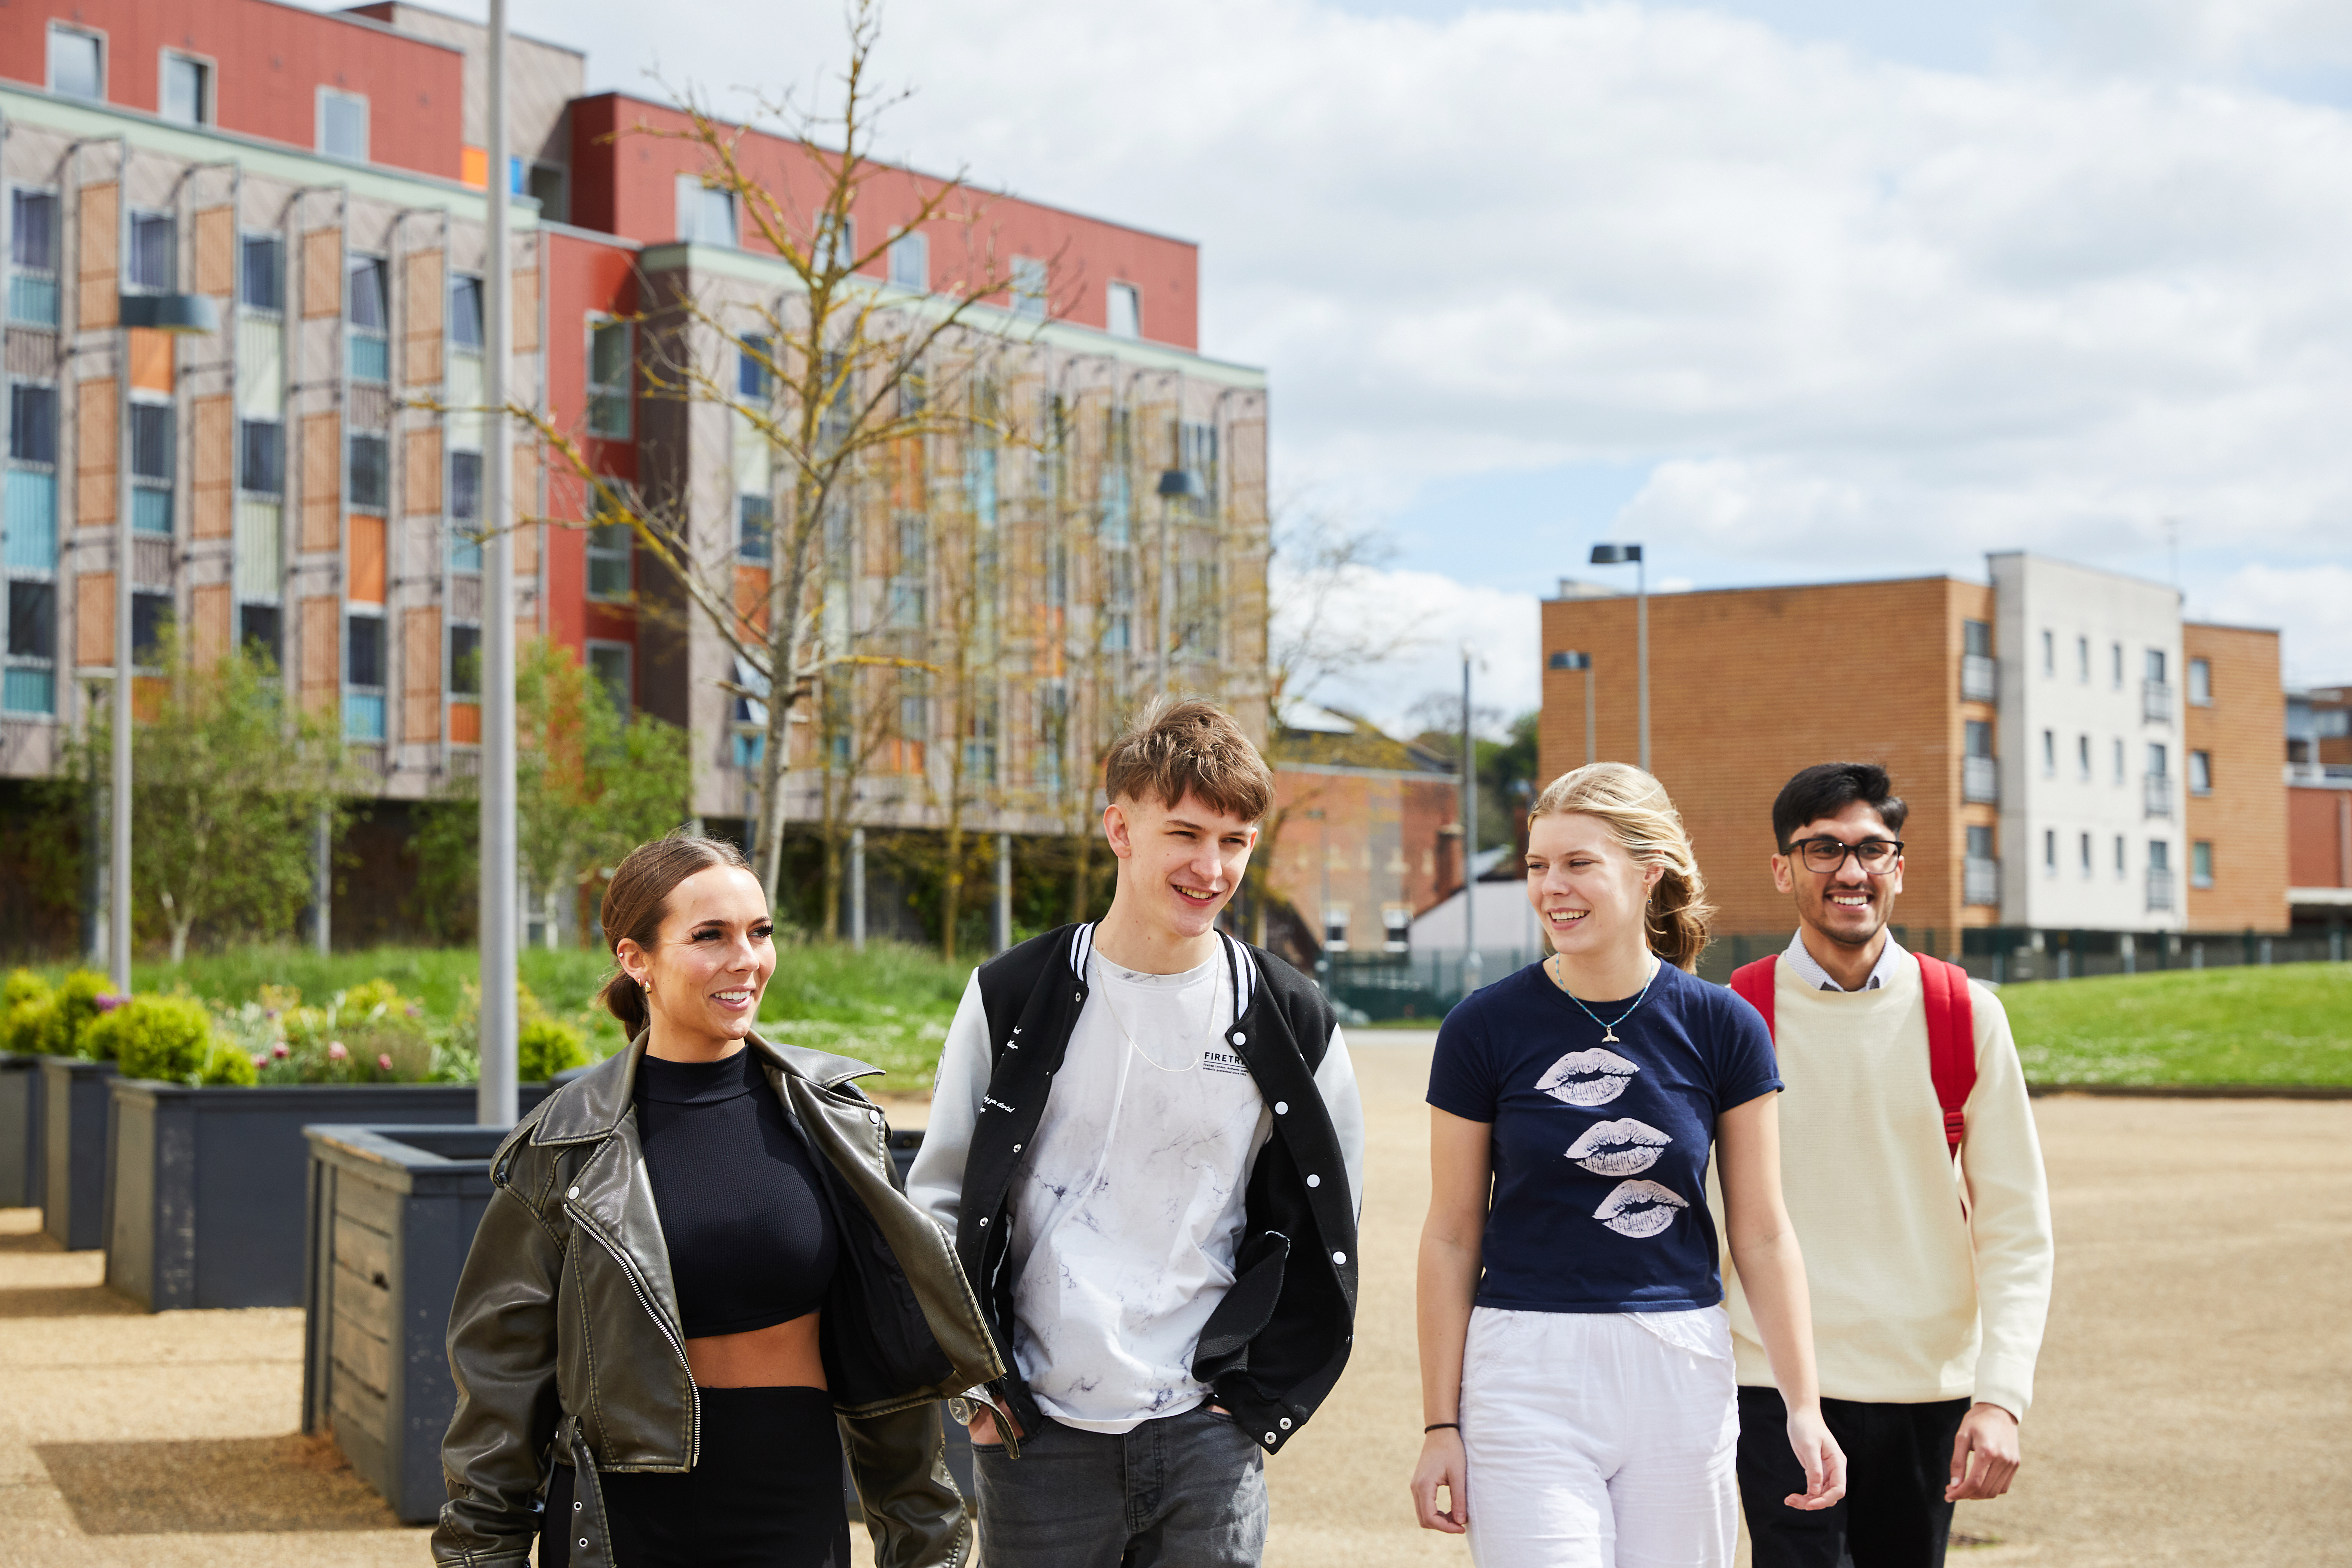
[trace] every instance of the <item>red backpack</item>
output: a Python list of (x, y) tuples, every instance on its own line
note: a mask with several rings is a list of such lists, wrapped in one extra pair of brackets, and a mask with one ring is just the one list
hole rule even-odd
[[(1965, 1132), (1964, 1107), (1976, 1081), (1972, 1004), (1965, 971), (1957, 965), (1923, 954), (1917, 955), (1926, 1001), (1931, 1076), (1943, 1113), (1948, 1149), (1956, 1155)], [(1769, 1031), (1775, 1029), (1774, 986), (1778, 955), (1769, 955), (1735, 970), (1729, 987), (1760, 1013)]]

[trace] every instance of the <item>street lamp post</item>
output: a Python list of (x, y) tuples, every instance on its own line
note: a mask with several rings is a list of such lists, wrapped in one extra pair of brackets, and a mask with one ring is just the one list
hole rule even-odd
[(155, 331), (173, 337), (205, 335), (218, 331), (217, 310), (213, 300), (202, 295), (118, 295), (117, 368), (120, 405), (116, 458), (117, 509), (110, 822), (110, 859), (109, 890), (109, 967), (113, 992), (127, 998), (131, 990), (131, 828), (133, 665), (132, 590), (134, 542), (131, 381), (131, 333), (135, 330)]
[(1587, 741), (1587, 766), (1597, 761), (1596, 708), (1594, 692), (1592, 659), (1589, 652), (1571, 650), (1552, 652), (1548, 662), (1550, 668), (1566, 671), (1582, 671), (1584, 675), (1585, 708), (1585, 731)]
[(1601, 543), (1591, 547), (1590, 561), (1592, 564), (1633, 563), (1637, 572), (1637, 670), (1639, 763), (1644, 772), (1652, 771), (1651, 753), (1649, 639), (1643, 546), (1639, 543)]
[(482, 714), (478, 885), (479, 998), (477, 1122), (510, 1127), (518, 1117), (518, 909), (514, 574), (512, 468), (506, 405), (512, 340), (509, 211), (511, 190), (506, 72), (508, 0), (489, 0), (487, 216), (484, 498), (488, 524), (481, 647)]
[(1302, 817), (1320, 824), (1320, 847), (1318, 857), (1320, 865), (1317, 966), (1318, 983), (1328, 998), (1331, 989), (1331, 965), (1328, 952), (1329, 875), (1328, 816), (1324, 808), (1315, 808), (1301, 813)]

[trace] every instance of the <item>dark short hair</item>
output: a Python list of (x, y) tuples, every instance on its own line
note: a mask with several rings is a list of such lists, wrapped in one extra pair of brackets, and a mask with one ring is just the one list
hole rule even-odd
[(1905, 801), (1892, 793), (1890, 778), (1885, 767), (1870, 763), (1843, 762), (1814, 764), (1796, 773), (1783, 787), (1773, 805), (1772, 818), (1776, 844), (1781, 854), (1789, 852), (1794, 834), (1811, 822), (1838, 815), (1857, 801), (1876, 810), (1890, 833), (1899, 835), (1908, 814)]

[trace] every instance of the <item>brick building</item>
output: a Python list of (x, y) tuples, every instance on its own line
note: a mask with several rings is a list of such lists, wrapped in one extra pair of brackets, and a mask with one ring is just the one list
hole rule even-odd
[[(615, 93), (584, 96), (578, 52), (522, 38), (511, 47), (512, 252), (485, 254), (486, 35), (475, 24), (394, 0), (328, 15), (263, 0), (45, 0), (0, 11), (0, 289), (6, 295), (5, 667), (0, 702), (0, 780), (48, 773), (61, 737), (101, 711), (112, 678), (112, 573), (132, 572), (139, 647), (166, 616), (189, 630), (201, 658), (246, 639), (277, 655), (291, 698), (335, 713), (385, 802), (420, 799), (472, 765), (480, 713), (467, 678), (485, 615), (479, 552), (483, 273), (502, 265), (514, 275), (512, 395), (580, 438), (593, 468), (685, 518), (695, 543), (756, 589), (765, 569), (740, 522), (784, 477), (722, 409), (648, 398), (639, 374), (663, 325), (652, 307), (683, 289), (715, 310), (790, 308), (795, 279), (702, 181), (695, 146), (634, 132), (677, 128), (677, 110)], [(1198, 253), (1192, 244), (1010, 196), (985, 196), (901, 234), (929, 183), (916, 171), (881, 167), (860, 190), (853, 222), (895, 241), (871, 271), (892, 308), (919, 312), (983, 241), (1029, 283), (973, 310), (1006, 346), (1006, 392), (1051, 405), (1086, 466), (919, 446), (859, 487), (830, 552), (829, 635), (908, 634), (938, 600), (923, 521), (941, 496), (1003, 529), (987, 710), (948, 737), (938, 705), (877, 693), (897, 728), (856, 808), (873, 825), (921, 828), (938, 820), (945, 755), (980, 760), (967, 829), (1056, 831), (1090, 766), (1091, 733), (1157, 685), (1214, 692), (1264, 733), (1265, 375), (1197, 353)], [(622, 526), (591, 526), (579, 481), (520, 439), (516, 462), (517, 538), (518, 629), (572, 647), (625, 704), (692, 727), (698, 813), (720, 821), (747, 815), (755, 750), (722, 683), (738, 675), (709, 629), (660, 613), (661, 571)], [(118, 329), (119, 296), (204, 294), (220, 306), (218, 333), (178, 340)], [(797, 143), (747, 132), (746, 163), (791, 198), (814, 177)], [(823, 741), (797, 730), (790, 821), (814, 819)], [(131, 508), (134, 550), (115, 560), (118, 506)]]
[(2287, 694), (2287, 778), (2290, 899), (2295, 928), (2299, 935), (2330, 934), (2332, 950), (2340, 957), (2346, 924), (2352, 921), (2352, 687), (2337, 686), (2294, 691)]
[[(2284, 794), (2277, 774), (2279, 667), (2276, 633), (2182, 625), (2174, 590), (2020, 552), (1991, 556), (1988, 583), (1937, 577), (1658, 595), (1650, 603), (1654, 764), (1691, 828), (1727, 942), (1713, 965), (1785, 942), (1791, 917), (1769, 878), (1771, 799), (1790, 774), (1816, 761), (1860, 757), (1887, 765), (1910, 808), (1901, 918), (1905, 941), (2011, 971), (2065, 951), (2072, 972), (2167, 962), (2182, 931), (2285, 928)], [(1637, 755), (1634, 600), (1578, 586), (1542, 605), (1543, 707), (1540, 771), (1549, 778), (1586, 760), (1585, 674), (1557, 666), (1559, 652), (1591, 653), (1600, 757)], [(1841, 674), (1839, 691), (1822, 690), (1823, 669)]]
[[(1461, 886), (1460, 785), (1454, 763), (1421, 746), (1388, 736), (1368, 722), (1349, 716), (1313, 711), (1276, 730), (1267, 749), (1276, 784), (1274, 843), (1268, 847), (1268, 889), (1297, 911), (1324, 952), (1396, 958), (1407, 955), (1412, 921)], [(1293, 956), (1311, 960), (1311, 949)]]

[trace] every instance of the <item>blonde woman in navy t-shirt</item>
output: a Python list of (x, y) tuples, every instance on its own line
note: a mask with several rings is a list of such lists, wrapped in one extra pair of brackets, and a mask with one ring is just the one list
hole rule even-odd
[(1706, 1174), (1718, 1145), (1729, 1244), (1789, 1412), (1788, 1435), (1808, 1484), (1788, 1504), (1818, 1510), (1843, 1496), (1845, 1462), (1821, 1414), (1803, 1266), (1780, 1194), (1775, 1095), (1780, 1087), (1768, 1028), (1747, 1002), (1689, 973), (1707, 937), (1704, 885), (1678, 813), (1652, 775), (1622, 763), (1595, 763), (1560, 777), (1539, 795), (1531, 814), (1526, 885), (1553, 955), (1463, 1000), (1442, 1026), (1431, 1076), (1433, 1196), (1418, 1258), (1418, 1310), (1426, 1440), (1411, 1485), (1423, 1527), (1467, 1536), (1477, 1568), (1712, 1568), (1731, 1563), (1737, 1531), (1737, 1386)]

